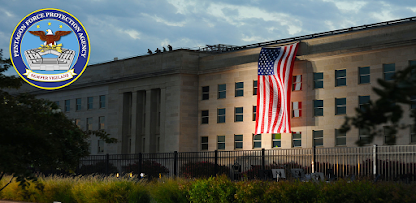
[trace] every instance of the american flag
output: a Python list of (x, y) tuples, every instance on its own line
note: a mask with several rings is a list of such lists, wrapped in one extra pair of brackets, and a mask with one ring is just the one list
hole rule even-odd
[(291, 133), (290, 122), (290, 106), (292, 71), (295, 58), (298, 46), (298, 42), (291, 45), (274, 48), (262, 48), (259, 56), (258, 67), (258, 76), (257, 111), (255, 134), (268, 133)]

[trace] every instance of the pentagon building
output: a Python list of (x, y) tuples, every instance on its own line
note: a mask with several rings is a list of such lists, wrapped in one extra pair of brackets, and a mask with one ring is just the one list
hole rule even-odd
[[(379, 87), (376, 79), (390, 80), (391, 75), (416, 62), (416, 17), (409, 18), (279, 40), (237, 47), (221, 45), (211, 46), (198, 50), (179, 49), (156, 54), (140, 56), (91, 65), (76, 82), (62, 89), (51, 91), (42, 90), (26, 85), (18, 91), (29, 91), (38, 97), (58, 102), (62, 110), (83, 129), (104, 129), (120, 142), (116, 144), (105, 144), (96, 138), (91, 138), (91, 154), (110, 153), (166, 152), (178, 151), (187, 152), (222, 150), (247, 150), (259, 148), (269, 148), (353, 147), (358, 139), (366, 139), (367, 133), (354, 128), (345, 135), (336, 131), (343, 124), (345, 116), (355, 116), (355, 109), (364, 105), (370, 100), (377, 99), (377, 95), (372, 91), (372, 87)], [(300, 40), (300, 44), (293, 71), (294, 81), (291, 101), (291, 120), (293, 133), (253, 135), (255, 124), (257, 61), (261, 47), (267, 46), (271, 47), (289, 44)], [(416, 143), (416, 136), (408, 129), (398, 132), (396, 144), (407, 144)], [(384, 137), (376, 137), (372, 144), (385, 145)], [(405, 112), (405, 122), (411, 123), (408, 111)], [(406, 105), (405, 110), (412, 108)]]

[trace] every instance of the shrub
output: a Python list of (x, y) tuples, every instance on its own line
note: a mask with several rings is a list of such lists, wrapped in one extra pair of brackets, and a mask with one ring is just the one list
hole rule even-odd
[(214, 203), (221, 202), (232, 202), (235, 200), (234, 197), (236, 191), (236, 187), (234, 183), (229, 180), (225, 175), (215, 177), (211, 177), (207, 179), (199, 179), (194, 182), (188, 192), (189, 196), (189, 202), (210, 202)]
[(218, 174), (215, 173), (215, 164), (210, 162), (202, 161), (204, 162), (189, 162), (181, 166), (180, 169), (181, 176), (189, 178), (203, 178), (214, 177), (217, 175), (225, 174), (229, 174), (230, 171), (229, 167), (225, 166), (217, 165), (218, 169)]
[(163, 179), (160, 181), (154, 182), (149, 185), (149, 191), (152, 197), (155, 202), (174, 203), (179, 203), (183, 202), (184, 203), (189, 202), (187, 199), (188, 190), (183, 187), (189, 186), (188, 181), (181, 179), (173, 179), (169, 178), (167, 179)]
[(137, 174), (143, 173), (150, 178), (158, 178), (159, 176), (159, 174), (165, 174), (169, 173), (169, 171), (166, 167), (162, 165), (157, 162), (150, 160), (143, 160), (141, 168), (143, 170), (139, 171), (138, 161), (133, 164), (130, 164), (124, 167), (123, 170), (128, 173), (132, 173)]

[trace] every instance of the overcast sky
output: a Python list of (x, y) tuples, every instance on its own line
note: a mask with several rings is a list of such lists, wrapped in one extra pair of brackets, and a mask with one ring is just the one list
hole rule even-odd
[[(216, 44), (243, 45), (298, 36), (350, 27), (416, 16), (416, 0), (390, 0), (386, 1), (372, 0), (355, 1), (329, 0), (269, 0), (265, 1), (257, 0), (237, 0), (223, 1), (213, 0), (209, 1), (199, 0), (126, 0), (122, 1), (108, 0), (85, 0), (80, 1), (72, 0), (45, 0), (41, 1), (29, 0), (25, 1), (17, 0), (0, 0), (0, 47), (3, 51), (5, 58), (9, 58), (9, 46), (11, 34), (20, 20), (33, 11), (44, 8), (54, 8), (61, 9), (70, 13), (80, 20), (88, 32), (91, 43), (91, 56), (89, 64), (99, 63), (111, 60), (116, 56), (120, 59), (140, 55), (145, 55), (148, 49), (155, 50), (171, 44), (174, 48), (196, 48)], [(15, 70), (8, 70), (8, 74), (12, 74)]]

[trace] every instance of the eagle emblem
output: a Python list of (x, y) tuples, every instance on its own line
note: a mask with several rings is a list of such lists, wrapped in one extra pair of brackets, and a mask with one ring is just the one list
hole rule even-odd
[(28, 31), (32, 34), (40, 37), (40, 40), (45, 41), (44, 44), (45, 45), (50, 45), (48, 46), (56, 45), (56, 41), (59, 41), (61, 37), (67, 35), (71, 33), (71, 31), (57, 31), (54, 35), (51, 29), (47, 29), (47, 31), (46, 35), (44, 31)]

